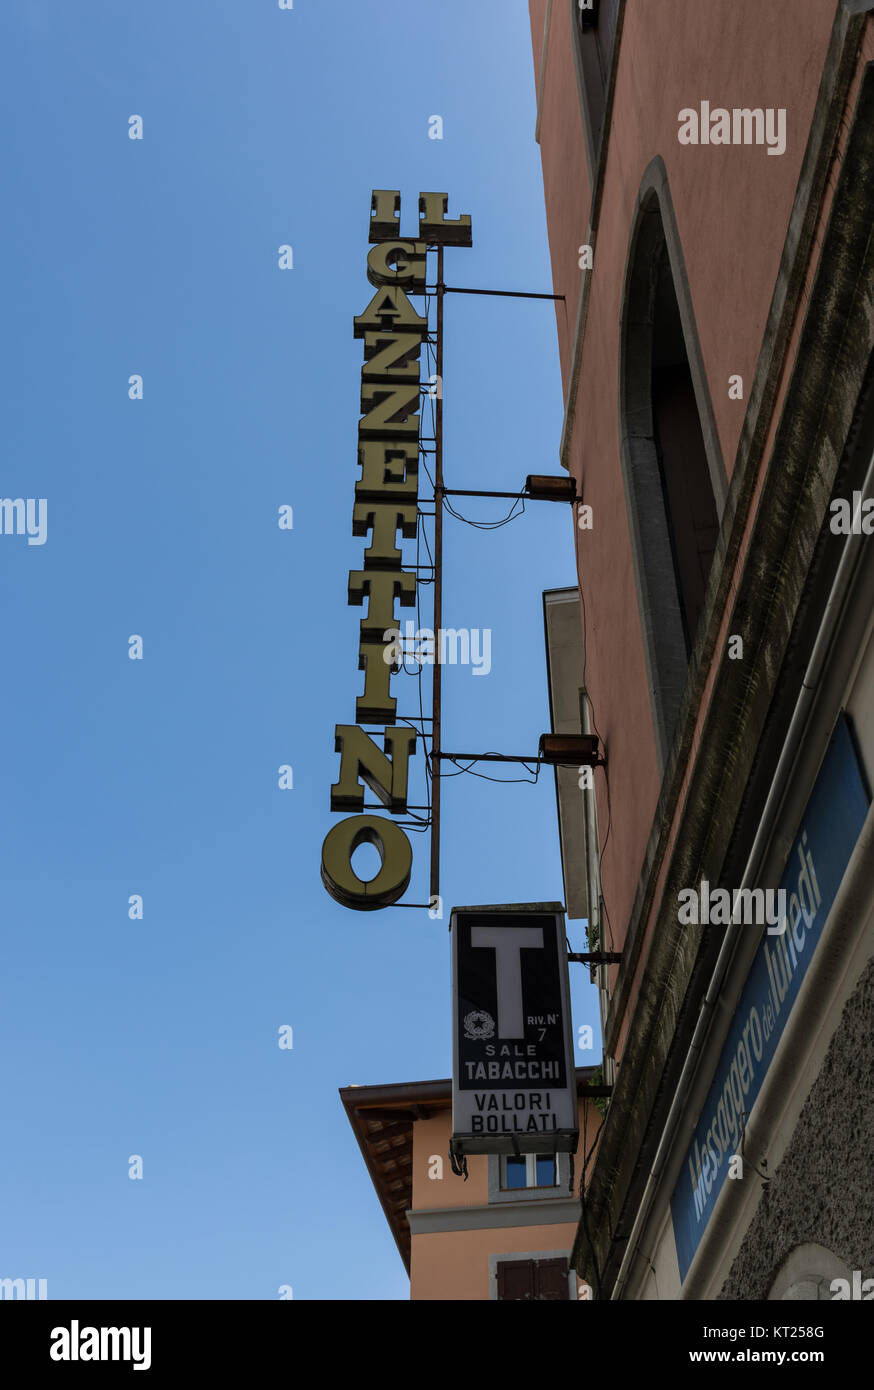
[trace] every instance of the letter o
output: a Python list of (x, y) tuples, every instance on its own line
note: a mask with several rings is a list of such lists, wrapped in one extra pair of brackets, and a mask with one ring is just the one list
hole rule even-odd
[[(348, 818), (333, 827), (323, 840), (321, 874), (326, 890), (341, 905), (358, 910), (374, 910), (385, 907), (397, 901), (408, 888), (412, 866), (412, 848), (403, 830), (392, 821), (374, 815), (361, 815)], [(352, 867), (351, 858), (357, 848), (364, 843), (372, 843), (380, 855), (381, 865), (375, 877), (367, 882), (359, 878)]]

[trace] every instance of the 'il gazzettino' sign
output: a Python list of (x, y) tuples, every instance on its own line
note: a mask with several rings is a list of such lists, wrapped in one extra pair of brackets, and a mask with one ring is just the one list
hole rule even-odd
[(868, 799), (845, 716), (840, 716), (801, 823), (780, 887), (785, 890), (788, 907), (783, 933), (765, 934), (746, 981), (670, 1204), (681, 1278), (685, 1279), (727, 1176), (731, 1157), (739, 1151), (744, 1117), (750, 1115), (776, 1051), (868, 811)]
[[(419, 524), (418, 471), (420, 448), (420, 354), (429, 332), (428, 318), (416, 310), (410, 297), (425, 296), (427, 251), (433, 247), (471, 245), (471, 217), (447, 219), (448, 196), (444, 193), (419, 194), (419, 223), (415, 240), (400, 237), (400, 193), (381, 189), (372, 194), (367, 276), (376, 291), (366, 309), (354, 319), (354, 336), (364, 342), (357, 456), (361, 474), (354, 487), (352, 534), (369, 538), (360, 568), (349, 573), (348, 604), (367, 607), (360, 623), (357, 667), (365, 673), (363, 694), (356, 699), (355, 724), (335, 726), (335, 751), (340, 754), (339, 780), (331, 787), (331, 811), (353, 812), (331, 829), (323, 841), (321, 875), (327, 891), (341, 904), (359, 910), (379, 909), (397, 901), (409, 885), (412, 863), (411, 843), (400, 825), (384, 816), (364, 813), (364, 782), (392, 816), (407, 813), (409, 759), (416, 753), (416, 730), (396, 723), (397, 702), (390, 692), (390, 678), (397, 670), (397, 604), (411, 608), (417, 601), (417, 571), (404, 569), (397, 537), (414, 538)], [(374, 879), (362, 881), (352, 867), (351, 858), (362, 842), (376, 846), (381, 865)], [(383, 726), (382, 749), (362, 725)]]
[(575, 1152), (578, 1140), (578, 1110), (573, 1055), (564, 911), (557, 903), (503, 907), (455, 908), (452, 912), (453, 1068), (451, 1152), (457, 1155), (483, 1153)]

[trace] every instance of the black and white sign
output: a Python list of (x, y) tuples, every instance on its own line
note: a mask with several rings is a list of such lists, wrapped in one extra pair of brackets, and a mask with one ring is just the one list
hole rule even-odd
[(451, 1146), (453, 1153), (528, 1153), (549, 1150), (573, 1152), (577, 1147), (578, 1123), (563, 909), (557, 903), (453, 909), (451, 916), (453, 972), (453, 1128)]

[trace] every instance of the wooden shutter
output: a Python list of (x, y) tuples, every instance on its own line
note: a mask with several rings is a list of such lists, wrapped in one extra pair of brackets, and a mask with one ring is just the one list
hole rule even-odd
[(497, 1265), (498, 1300), (531, 1301), (535, 1298), (535, 1262), (531, 1260), (522, 1260), (518, 1261), (500, 1261)]
[(570, 1301), (567, 1257), (536, 1261), (532, 1260), (499, 1261), (497, 1265), (497, 1298), (502, 1301)]
[(535, 1265), (535, 1299), (542, 1301), (569, 1301), (568, 1263), (566, 1258), (537, 1261)]

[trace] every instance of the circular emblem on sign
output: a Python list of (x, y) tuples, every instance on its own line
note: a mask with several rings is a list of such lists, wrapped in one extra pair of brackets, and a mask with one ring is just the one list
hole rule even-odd
[(492, 1037), (495, 1032), (495, 1024), (493, 1019), (487, 1012), (479, 1010), (473, 1010), (464, 1017), (464, 1036), (471, 1040), (482, 1040)]

